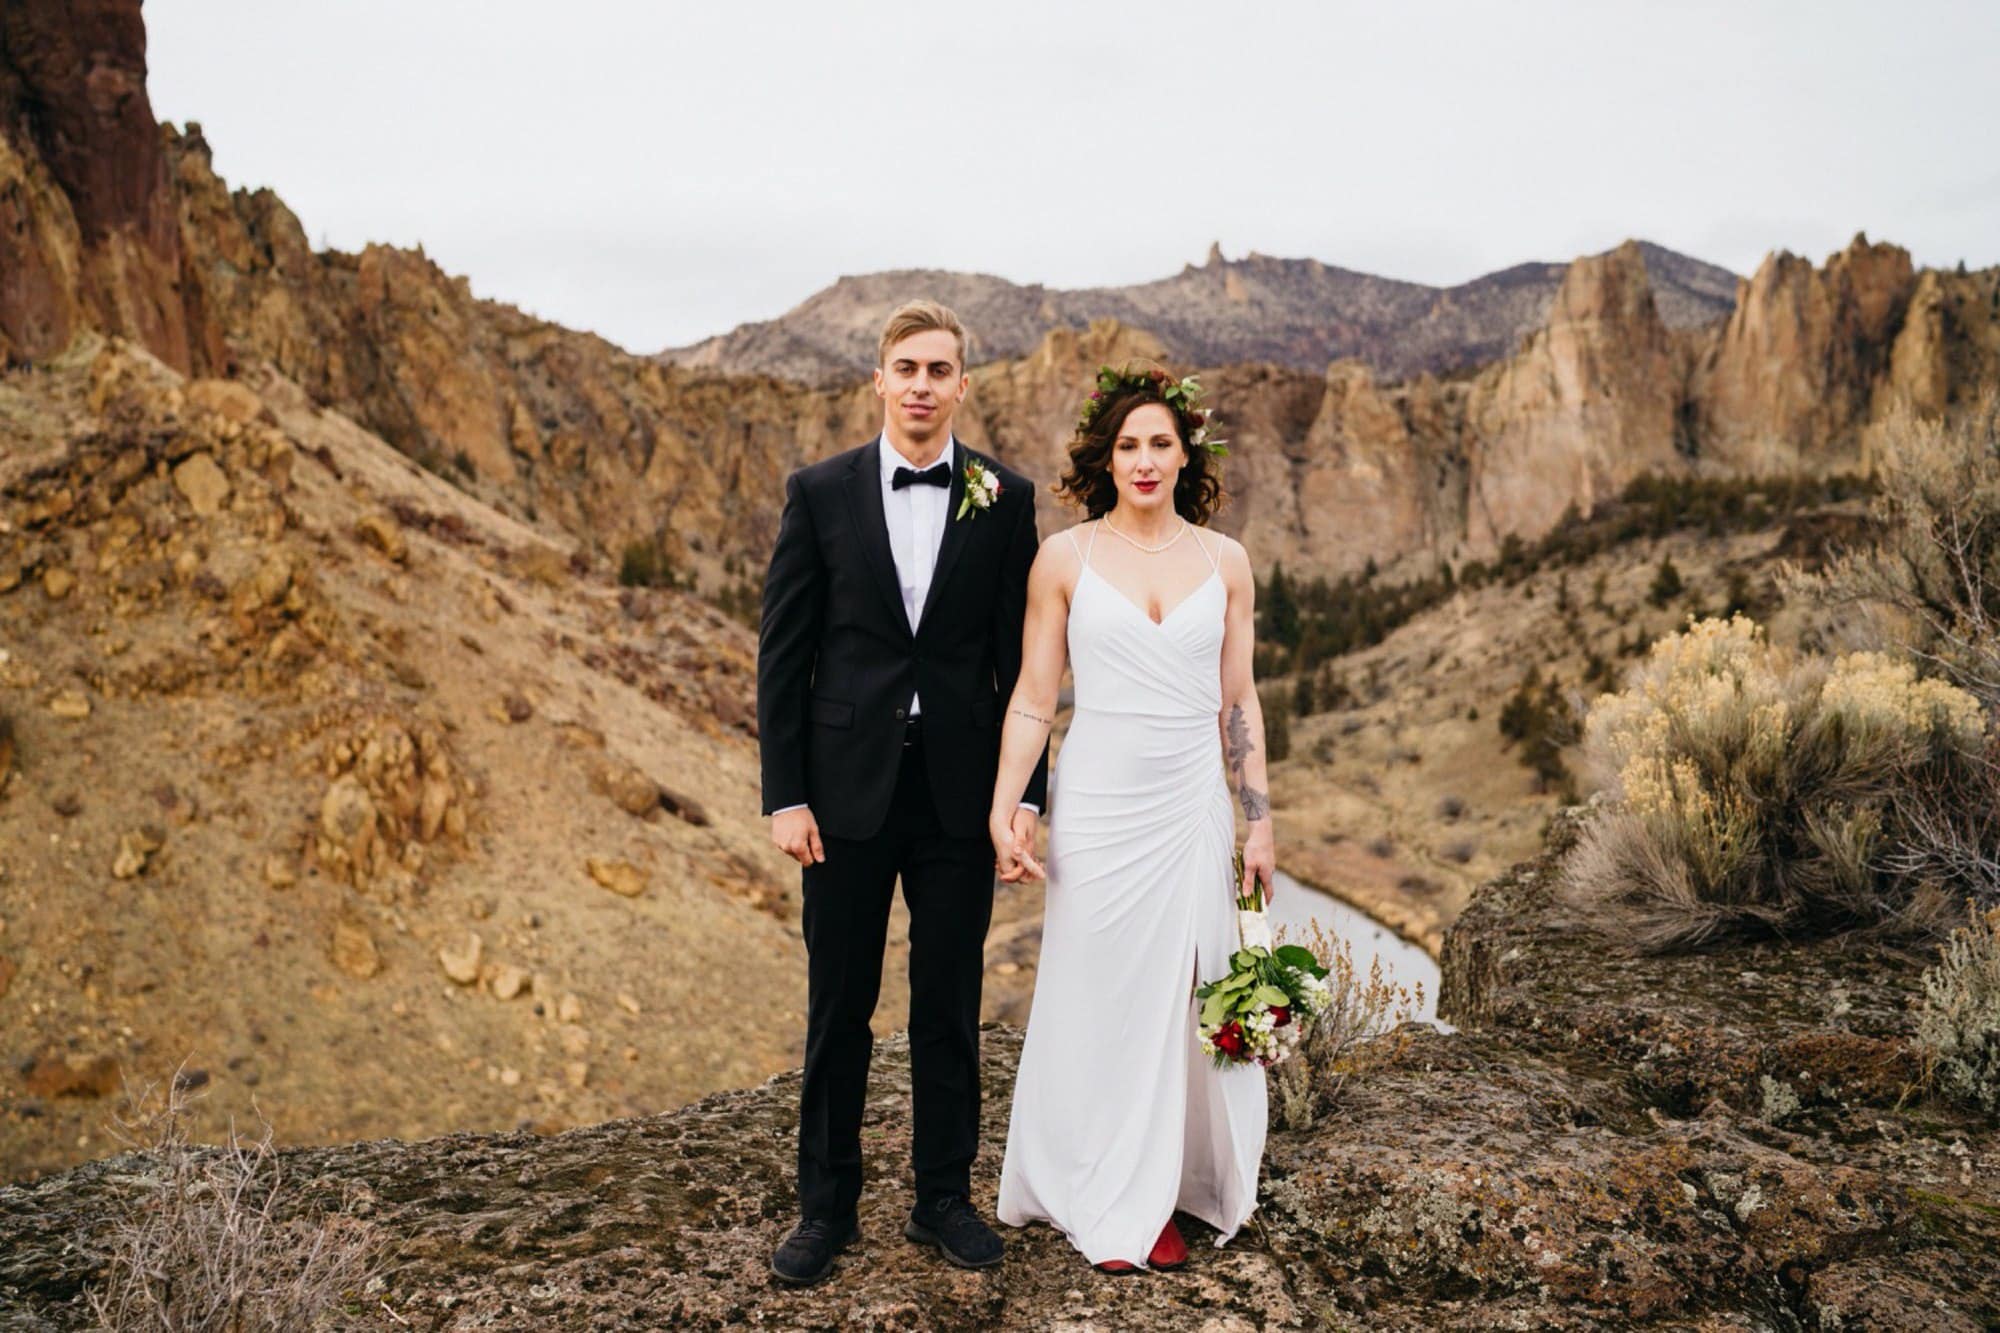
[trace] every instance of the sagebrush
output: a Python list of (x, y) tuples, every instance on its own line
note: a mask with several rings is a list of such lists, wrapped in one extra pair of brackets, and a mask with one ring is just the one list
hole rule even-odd
[[(1886, 651), (1915, 660), (1926, 674), (1952, 683), (1979, 700), (1989, 718), (2000, 717), (2000, 399), (1989, 394), (1939, 418), (1927, 418), (1896, 412), (1867, 433), (1880, 487), (1861, 535), (1821, 572), (1786, 565), (1778, 580), (1788, 601), (1808, 613), (1807, 640), (1832, 647)], [(1926, 875), (1986, 902), (2000, 901), (2000, 766), (1988, 766), (1981, 790), (1911, 811), (1911, 836), (1896, 855), (1909, 873)]]
[(1699, 621), (1657, 642), (1622, 692), (1598, 696), (1584, 724), (1583, 759), (1613, 798), (1594, 813), (1564, 868), (1568, 891), (1641, 948), (1656, 950), (1694, 946), (1739, 935), (1813, 933), (1871, 924), (1939, 925), (1951, 911), (1941, 866), (1926, 852), (1926, 829), (1941, 820), (1964, 829), (1988, 818), (1992, 790), (1987, 719), (1978, 699), (1944, 680), (1920, 677), (1912, 664), (1880, 653), (1852, 653), (1833, 659), (1775, 648), (1758, 625), (1740, 615)]
[(1947, 1095), (1975, 1106), (1990, 1117), (2000, 1117), (2000, 907), (1985, 912), (1974, 910), (1967, 925), (1953, 932), (1943, 946), (1941, 962), (1924, 973), (1915, 1044), (1924, 1057), (1929, 1081)]

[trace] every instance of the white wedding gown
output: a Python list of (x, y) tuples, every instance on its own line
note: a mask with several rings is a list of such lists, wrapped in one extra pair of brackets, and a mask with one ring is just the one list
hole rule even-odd
[(1141, 1265), (1176, 1208), (1203, 1219), (1229, 1240), (1254, 1210), (1267, 1116), (1265, 1071), (1254, 1065), (1217, 1069), (1198, 1048), (1194, 985), (1221, 975), (1239, 942), (1231, 884), (1234, 824), (1219, 738), (1220, 662), (1227, 594), (1218, 570), (1156, 623), (1089, 565), (1093, 528), (1069, 610), (1067, 640), (1074, 687), (1075, 712), (1052, 779), (1046, 905), (1038, 975), (1013, 1100), (996, 1212), (1009, 1225), (1044, 1219), (1062, 1230), (1090, 1263), (1118, 1258)]

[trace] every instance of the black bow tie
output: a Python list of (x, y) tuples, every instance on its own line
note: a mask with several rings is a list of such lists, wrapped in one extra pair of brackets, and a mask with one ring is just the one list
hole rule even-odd
[(892, 474), (892, 491), (899, 491), (913, 485), (928, 485), (947, 489), (951, 483), (951, 472), (949, 464), (942, 462), (921, 471), (902, 466), (897, 467)]

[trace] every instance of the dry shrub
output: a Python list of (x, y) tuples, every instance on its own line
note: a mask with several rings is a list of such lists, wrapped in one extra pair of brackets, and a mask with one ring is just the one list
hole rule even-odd
[[(1990, 393), (1956, 413), (1933, 421), (1900, 412), (1869, 432), (1879, 484), (1865, 543), (1848, 549), (1818, 574), (1788, 564), (1778, 580), (1786, 598), (1817, 616), (1807, 633), (1830, 646), (1894, 651), (1915, 660), (1924, 672), (1955, 685), (1978, 699), (1989, 717), (2000, 715), (2000, 399)], [(1990, 763), (1960, 785), (1908, 810), (1909, 837), (1894, 855), (1903, 873), (1931, 878), (1990, 903), (2000, 898), (2000, 773)]]
[(1898, 412), (1869, 433), (1880, 488), (1871, 508), (1873, 540), (1843, 552), (1818, 574), (1788, 564), (1781, 571), (1780, 586), (1786, 598), (1821, 612), (1819, 631), (1832, 646), (1904, 650), (1931, 672), (1972, 693), (1991, 711), (2000, 708), (2000, 399), (1989, 395), (1965, 410), (1938, 420)]
[(1644, 950), (1682, 949), (1745, 934), (1820, 932), (1879, 923), (1934, 925), (1946, 908), (1935, 865), (1915, 840), (1924, 822), (1942, 818), (1957, 826), (1988, 798), (1987, 727), (1978, 699), (1941, 680), (1918, 678), (1913, 665), (1876, 653), (1854, 653), (1832, 660), (1775, 649), (1757, 624), (1739, 615), (1725, 621), (1708, 618), (1657, 642), (1625, 691), (1598, 696), (1585, 722), (1584, 757), (1614, 799), (1596, 811), (1564, 868), (1568, 890)]
[(1973, 911), (1968, 925), (1953, 932), (1943, 947), (1941, 963), (1925, 972), (1915, 1042), (1924, 1058), (1929, 1081), (1943, 1093), (1975, 1106), (1990, 1117), (2000, 1117), (2000, 907), (1986, 912)]
[(195, 1101), (178, 1073), (163, 1093), (149, 1086), (132, 1098), (133, 1111), (114, 1125), (120, 1138), (151, 1160), (134, 1169), (148, 1177), (126, 1213), (110, 1229), (108, 1270), (87, 1296), (98, 1326), (105, 1329), (153, 1328), (167, 1332), (216, 1329), (307, 1330), (322, 1326), (328, 1315), (357, 1303), (373, 1269), (371, 1228), (353, 1214), (351, 1197), (330, 1210), (303, 1201), (313, 1188), (292, 1182), (275, 1150), (269, 1124), (256, 1140), (237, 1135), (233, 1122), (223, 1145), (199, 1146), (190, 1138)]
[(1309, 949), (1328, 970), (1329, 1004), (1289, 1059), (1270, 1070), (1280, 1126), (1286, 1129), (1307, 1129), (1336, 1105), (1349, 1078), (1372, 1063), (1393, 1056), (1403, 1043), (1394, 1030), (1423, 1010), (1423, 988), (1394, 984), (1384, 974), (1378, 957), (1363, 976), (1355, 967), (1350, 943), (1330, 937), (1315, 920), (1301, 940), (1289, 940), (1289, 931), (1279, 931), (1280, 942), (1298, 943)]

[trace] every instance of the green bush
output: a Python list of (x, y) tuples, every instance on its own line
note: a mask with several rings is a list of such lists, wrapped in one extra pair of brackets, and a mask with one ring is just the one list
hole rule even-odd
[(677, 577), (671, 560), (658, 537), (631, 541), (624, 547), (620, 564), (619, 581), (621, 585), (666, 588), (677, 587)]
[(1773, 649), (1757, 624), (1740, 617), (1698, 622), (1657, 642), (1624, 691), (1598, 696), (1585, 721), (1583, 755), (1614, 799), (1591, 818), (1565, 869), (1571, 895), (1599, 907), (1643, 949), (1697, 946), (1734, 935), (1823, 931), (1900, 919), (1929, 923), (1939, 907), (1935, 871), (1922, 851), (1928, 823), (1991, 800), (1985, 773), (1986, 721), (1977, 699), (1945, 682), (1918, 678), (1912, 666), (1877, 653), (1857, 653), (1832, 661)]
[(1497, 721), (1498, 730), (1508, 741), (1518, 743), (1520, 762), (1535, 774), (1537, 791), (1559, 791), (1566, 802), (1574, 799), (1572, 776), (1560, 752), (1573, 739), (1574, 717), (1557, 678), (1541, 679), (1538, 668), (1531, 665), (1512, 695), (1504, 703)]
[(1663, 607), (1683, 591), (1684, 585), (1681, 576), (1669, 557), (1663, 554), (1648, 593), (1648, 600), (1654, 607)]

